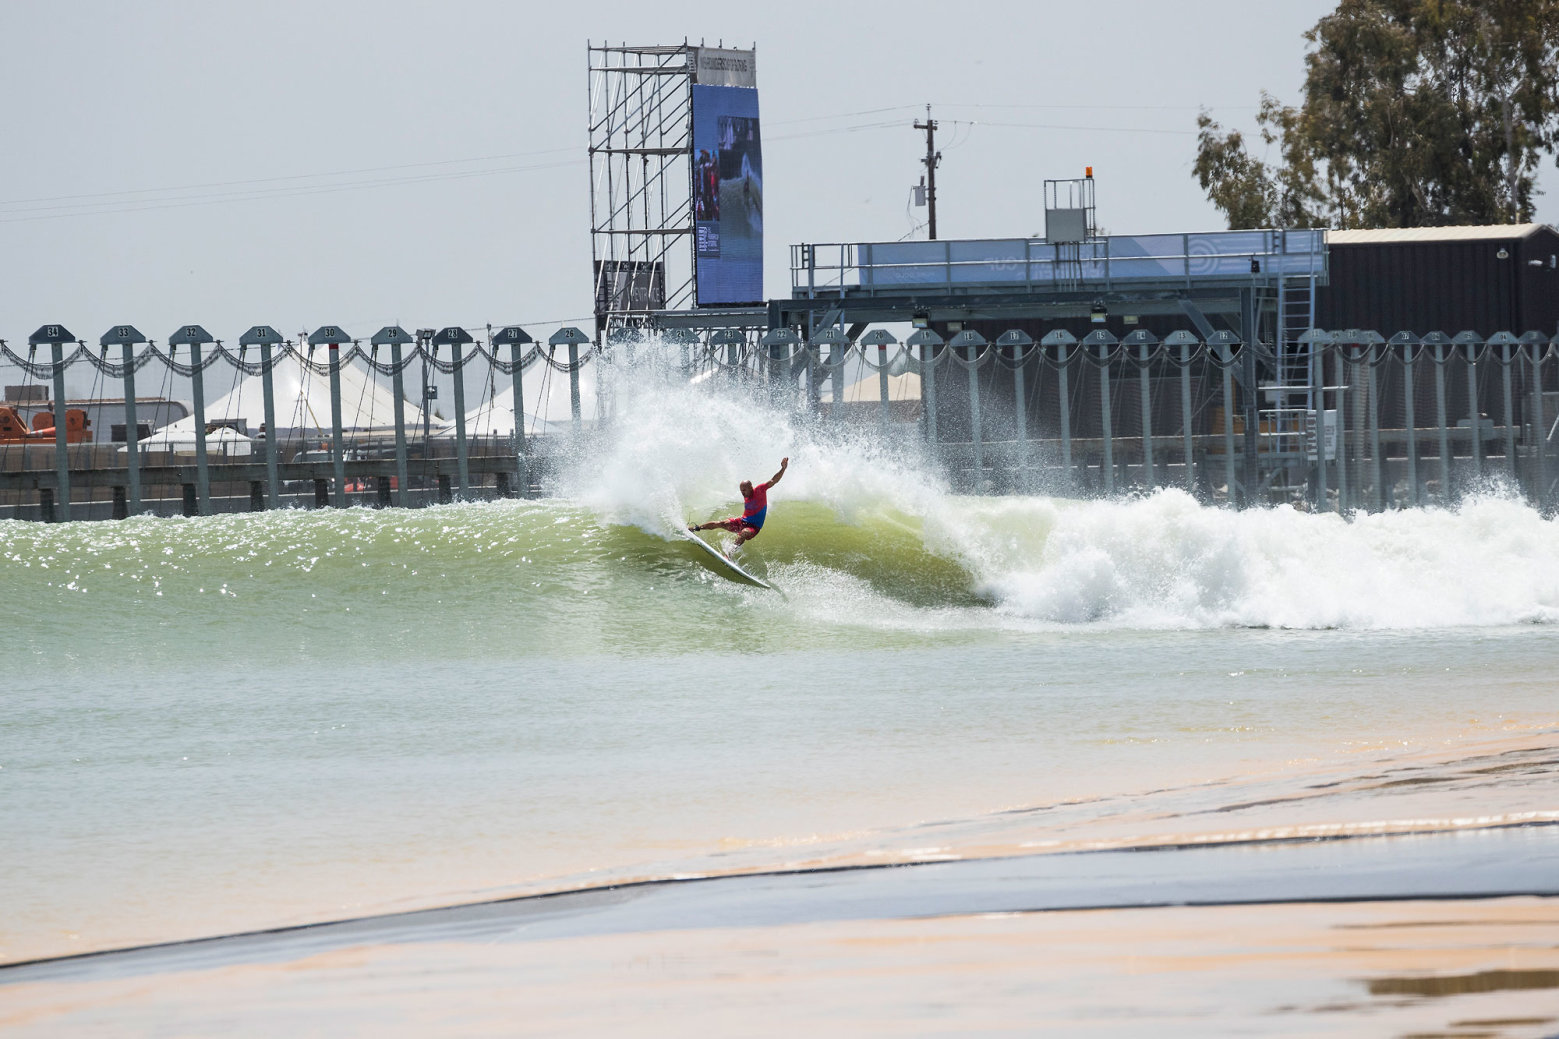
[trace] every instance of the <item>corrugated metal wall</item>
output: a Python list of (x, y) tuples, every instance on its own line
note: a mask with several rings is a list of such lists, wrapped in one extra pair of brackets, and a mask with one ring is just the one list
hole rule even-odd
[[(1330, 245), (1330, 284), (1317, 295), (1317, 325), (1327, 329), (1375, 329), (1387, 336), (1405, 329), (1419, 334), (1439, 330), (1451, 335), (1470, 329), (1485, 337), (1497, 331), (1559, 333), (1559, 271), (1547, 267), (1550, 255), (1559, 255), (1559, 234), (1544, 228), (1524, 238), (1501, 240), (1339, 244)], [(1498, 254), (1502, 248), (1509, 254), (1503, 260)]]

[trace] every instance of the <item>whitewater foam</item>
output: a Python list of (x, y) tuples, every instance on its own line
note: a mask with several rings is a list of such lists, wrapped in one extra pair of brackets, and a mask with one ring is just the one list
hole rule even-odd
[[(1131, 498), (1080, 501), (1037, 496), (982, 498), (953, 495), (922, 452), (915, 427), (904, 427), (886, 443), (876, 428), (803, 423), (794, 412), (769, 405), (758, 385), (709, 379), (697, 387), (663, 373), (650, 381), (637, 374), (611, 385), (614, 419), (596, 449), (581, 456), (564, 477), (565, 493), (590, 509), (603, 524), (629, 524), (662, 538), (688, 520), (727, 515), (737, 504), (735, 485), (742, 479), (764, 480), (787, 454), (793, 464), (771, 500), (771, 525), (753, 552), (792, 563), (791, 584), (850, 602), (875, 618), (901, 615), (887, 605), (895, 589), (865, 577), (866, 563), (826, 576), (815, 562), (826, 553), (797, 539), (836, 540), (845, 528), (863, 531), (889, 555), (907, 534), (925, 552), (954, 564), (967, 575), (966, 596), (989, 602), (983, 623), (1102, 626), (1159, 629), (1228, 627), (1398, 629), (1559, 622), (1559, 528), (1514, 496), (1493, 490), (1450, 509), (1406, 509), (1350, 518), (1278, 508), (1239, 511), (1203, 505), (1182, 491), (1167, 489)], [(804, 519), (794, 511), (802, 501), (827, 508), (829, 522)], [(949, 620), (945, 614), (920, 616), (932, 628)], [(922, 611), (951, 605), (919, 601)]]
[(1037, 524), (1048, 527), (1042, 551), (1026, 557), (1009, 556), (1002, 571), (987, 571), (986, 586), (1004, 610), (1025, 617), (1069, 623), (1106, 621), (1116, 625), (1148, 628), (1239, 626), (1299, 628), (1401, 629), (1556, 622), (1559, 612), (1559, 530), (1524, 503), (1506, 498), (1470, 498), (1454, 510), (1416, 509), (1345, 518), (1280, 508), (1237, 511), (1202, 506), (1181, 491), (1164, 490), (1142, 498), (1111, 501), (1034, 503)]

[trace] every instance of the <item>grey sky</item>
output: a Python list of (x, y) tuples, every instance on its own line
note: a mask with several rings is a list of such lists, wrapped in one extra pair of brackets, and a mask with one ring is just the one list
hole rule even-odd
[[(43, 322), (61, 322), (91, 342), (113, 323), (130, 322), (160, 341), (180, 323), (198, 322), (228, 341), (252, 323), (272, 324), (288, 333), (333, 322), (364, 338), (381, 326), (585, 323), (590, 312), (585, 41), (757, 43), (764, 137), (767, 295), (787, 293), (790, 242), (899, 239), (911, 226), (905, 208), (924, 140), (910, 125), (929, 101), (942, 124), (939, 221), (941, 237), (1017, 236), (1041, 230), (1040, 181), (1096, 169), (1100, 224), (1119, 234), (1222, 227), (1190, 175), (1197, 108), (1205, 105), (1225, 124), (1250, 127), (1261, 88), (1295, 102), (1302, 76), (1303, 31), (1334, 6), (1332, 0), (1048, 3), (579, 3), (245, 2), (146, 0), (131, 4), (12, 0), (0, 5), (0, 81), (6, 161), (0, 169), (0, 336), (16, 344)], [(1539, 220), (1559, 219), (1559, 177), (1545, 163)]]

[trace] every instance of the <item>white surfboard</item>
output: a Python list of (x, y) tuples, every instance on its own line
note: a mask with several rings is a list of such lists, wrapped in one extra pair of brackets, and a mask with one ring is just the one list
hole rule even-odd
[(714, 565), (710, 568), (733, 580), (747, 583), (770, 590), (778, 590), (772, 585), (747, 570), (704, 540), (691, 532), (685, 532), (682, 536), (705, 552)]

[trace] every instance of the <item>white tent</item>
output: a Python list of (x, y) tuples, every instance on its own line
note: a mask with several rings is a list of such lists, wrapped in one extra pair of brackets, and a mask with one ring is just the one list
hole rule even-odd
[[(907, 373), (888, 376), (888, 400), (893, 401), (907, 401), (920, 402), (922, 389), (919, 374)], [(875, 403), (881, 400), (880, 374), (874, 372), (845, 388), (842, 399), (845, 402)], [(826, 391), (829, 386), (825, 381), (821, 388)]]
[[(142, 452), (173, 452), (181, 454), (193, 454), (196, 450), (196, 440), (193, 424), (185, 429), (183, 421), (160, 429), (149, 437), (137, 439), (138, 450)], [(207, 454), (220, 457), (246, 457), (252, 454), (252, 439), (241, 434), (229, 427), (218, 427), (206, 434)], [(120, 447), (119, 453), (128, 454), (128, 447)]]
[[(477, 407), (468, 411), (465, 417), (467, 435), (473, 437), (512, 437), (514, 426), (513, 388), (511, 384)], [(553, 386), (548, 400), (542, 403), (542, 415), (535, 414), (531, 402), (527, 402), (524, 426), (526, 435), (566, 433), (574, 429), (567, 399), (568, 384), (564, 380), (561, 387)], [(590, 416), (593, 400), (582, 388), (582, 427), (595, 425)], [(451, 421), (433, 431), (435, 436), (455, 437), (456, 425)]]
[[(315, 374), (290, 355), (279, 360), (272, 372), (276, 426), (281, 430), (332, 430), (330, 376)], [(355, 363), (340, 369), (342, 425), (345, 430), (394, 429), (394, 393)], [(226, 396), (205, 405), (206, 423), (244, 420), (250, 433), (256, 433), (265, 421), (263, 380), (261, 376), (246, 376)], [(408, 431), (422, 424), (422, 411), (410, 402), (403, 402), (404, 420)], [(193, 414), (165, 428), (187, 431), (192, 438), (195, 421)]]
[[(525, 434), (564, 434), (574, 431), (574, 409), (569, 398), (569, 375), (545, 370), (539, 366), (525, 373)], [(466, 436), (471, 437), (514, 437), (514, 382), (502, 375), (493, 381), (493, 397), (466, 411)], [(580, 425), (586, 429), (596, 424), (596, 414), (599, 409), (596, 382), (599, 367), (593, 363), (580, 370)], [(455, 422), (450, 421), (432, 432), (435, 437), (455, 437)]]

